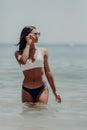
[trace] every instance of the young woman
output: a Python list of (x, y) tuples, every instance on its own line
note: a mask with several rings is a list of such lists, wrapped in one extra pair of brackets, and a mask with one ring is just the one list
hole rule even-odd
[(60, 104), (61, 102), (61, 98), (56, 89), (55, 83), (54, 82), (53, 75), (52, 75), (48, 61), (48, 53), (46, 49), (42, 48), (38, 48), (35, 46), (38, 41), (40, 34), (41, 33), (37, 32), (36, 27), (32, 26), (27, 26), (29, 27), (24, 27), (22, 31), (20, 36), (20, 40), (18, 44), (16, 45), (19, 45), (19, 50), (15, 52), (15, 56), (22, 70), (24, 75), (24, 79), (22, 85), (22, 102), (29, 102), (36, 103), (47, 104), (48, 102), (48, 96), (49, 94), (47, 85), (44, 76), (44, 72), (52, 89), (54, 95), (56, 99)]

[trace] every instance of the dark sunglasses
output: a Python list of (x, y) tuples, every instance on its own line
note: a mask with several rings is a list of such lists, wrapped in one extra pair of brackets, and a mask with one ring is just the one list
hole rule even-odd
[(34, 34), (36, 36), (40, 36), (40, 32), (35, 32), (37, 33), (31, 33)]

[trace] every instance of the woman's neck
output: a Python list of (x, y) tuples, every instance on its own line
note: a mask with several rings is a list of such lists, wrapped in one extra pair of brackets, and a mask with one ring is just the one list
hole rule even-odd
[(33, 43), (30, 47), (30, 51), (35, 50), (35, 45)]

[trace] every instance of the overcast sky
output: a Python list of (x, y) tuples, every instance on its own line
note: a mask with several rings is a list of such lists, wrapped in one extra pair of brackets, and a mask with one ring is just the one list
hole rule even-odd
[(0, 0), (0, 43), (14, 43), (18, 42), (20, 33), (22, 29), (24, 26), (33, 25), (37, 27), (37, 30), (41, 32), (41, 36), (39, 40), (39, 42), (58, 43), (71, 43), (69, 44), (78, 43), (87, 43), (87, 0)]

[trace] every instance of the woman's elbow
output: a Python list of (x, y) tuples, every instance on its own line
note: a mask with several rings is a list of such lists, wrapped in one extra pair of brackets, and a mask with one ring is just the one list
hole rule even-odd
[(26, 64), (27, 60), (22, 59), (21, 58), (19, 62), (24, 65)]

